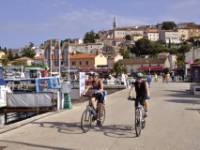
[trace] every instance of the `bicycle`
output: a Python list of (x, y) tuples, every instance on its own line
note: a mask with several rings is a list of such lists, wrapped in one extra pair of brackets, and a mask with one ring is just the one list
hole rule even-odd
[[(144, 107), (139, 103), (138, 104), (138, 105), (135, 109), (135, 127), (136, 135), (138, 138), (141, 134), (141, 130), (145, 128), (145, 125), (146, 123), (144, 115), (145, 115)], [(137, 99), (135, 98), (130, 98), (129, 96), (128, 100), (132, 100), (134, 101)]]
[(136, 136), (139, 137), (141, 133), (141, 130), (144, 129), (146, 122), (144, 117), (145, 113), (144, 108), (141, 104), (137, 104), (139, 105), (135, 108), (135, 126)]
[[(105, 121), (105, 114), (106, 116), (105, 106), (104, 104), (100, 105), (102, 103), (97, 103), (97, 110), (90, 104), (87, 105), (86, 108), (82, 114), (81, 121), (81, 128), (84, 132), (88, 132), (97, 119), (100, 119), (102, 126)], [(100, 110), (101, 109), (103, 110)]]

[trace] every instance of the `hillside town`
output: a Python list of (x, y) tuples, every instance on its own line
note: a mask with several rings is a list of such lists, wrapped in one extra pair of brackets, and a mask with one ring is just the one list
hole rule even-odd
[(52, 75), (60, 75), (68, 70), (68, 72), (91, 71), (107, 74), (111, 72), (116, 73), (114, 74), (122, 73), (122, 70), (116, 70), (118, 64), (126, 68), (124, 73), (131, 74), (137, 71), (162, 73), (165, 68), (176, 73), (181, 76), (185, 76), (189, 81), (190, 75), (187, 70), (190, 70), (190, 65), (198, 63), (199, 57), (194, 53), (198, 53), (200, 44), (200, 25), (193, 23), (181, 23), (177, 24), (173, 22), (168, 21), (155, 25), (132, 26), (122, 27), (118, 27), (116, 19), (114, 17), (112, 29), (95, 32), (93, 31), (86, 33), (84, 39), (68, 39), (62, 40), (56, 39), (52, 39), (45, 41), (38, 46), (36, 46), (31, 42), (23, 48), (19, 49), (13, 49), (1, 48), (1, 60), (2, 64), (8, 67), (11, 66), (20, 66), (27, 67), (25, 66), (44, 67), (42, 68), (48, 67), (49, 73)]

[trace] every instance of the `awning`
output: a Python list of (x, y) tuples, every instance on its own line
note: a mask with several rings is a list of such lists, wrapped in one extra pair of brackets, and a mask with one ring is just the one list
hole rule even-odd
[(161, 66), (144, 66), (137, 69), (140, 71), (145, 71), (148, 70), (146, 71), (153, 70), (163, 70), (163, 67)]

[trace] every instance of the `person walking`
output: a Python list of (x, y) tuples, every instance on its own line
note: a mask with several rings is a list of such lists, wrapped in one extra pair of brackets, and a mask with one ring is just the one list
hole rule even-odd
[(158, 76), (155, 72), (154, 74), (154, 81), (157, 82), (158, 80)]
[(149, 89), (152, 81), (152, 77), (150, 73), (149, 73), (146, 78), (148, 85)]

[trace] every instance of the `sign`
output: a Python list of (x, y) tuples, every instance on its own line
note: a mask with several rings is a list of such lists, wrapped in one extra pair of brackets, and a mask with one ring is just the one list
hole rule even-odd
[(61, 87), (59, 78), (57, 77), (44, 77), (42, 78), (36, 78), (35, 81), (36, 88), (36, 92), (45, 92), (49, 89), (59, 89)]
[(6, 105), (6, 96), (7, 88), (4, 86), (0, 86), (0, 107), (5, 107)]
[(83, 92), (84, 92), (85, 88), (85, 84), (86, 76), (85, 72), (79, 72), (79, 91), (80, 97)]

